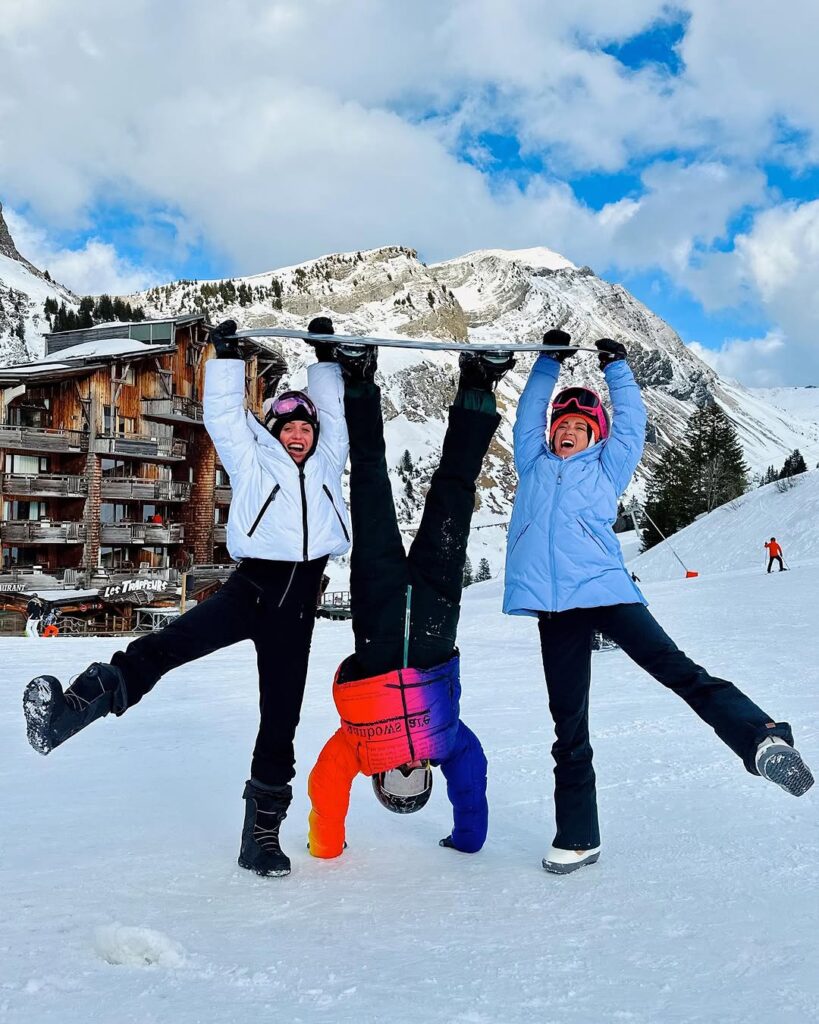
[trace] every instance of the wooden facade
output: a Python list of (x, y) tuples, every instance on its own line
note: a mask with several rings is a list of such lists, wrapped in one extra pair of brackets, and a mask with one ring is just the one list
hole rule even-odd
[[(229, 483), (202, 423), (202, 404), (205, 361), (214, 354), (205, 334), (202, 315), (169, 320), (110, 326), (47, 336), (47, 361), (0, 368), (0, 535), (4, 568), (38, 566), (51, 575), (69, 569), (92, 574), (95, 569), (133, 570), (229, 561), (223, 527), (230, 498)], [(259, 349), (247, 359), (248, 406), (256, 412), (261, 407), (266, 361)]]

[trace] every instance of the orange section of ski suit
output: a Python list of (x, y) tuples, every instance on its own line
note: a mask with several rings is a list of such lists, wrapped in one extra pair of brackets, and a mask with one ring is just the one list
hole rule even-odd
[(781, 546), (775, 541), (765, 542), (765, 547), (768, 549), (769, 555), (772, 558), (780, 557), (782, 553)]

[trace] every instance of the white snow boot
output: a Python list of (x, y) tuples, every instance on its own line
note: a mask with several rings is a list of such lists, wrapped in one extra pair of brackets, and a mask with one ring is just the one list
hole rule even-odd
[(755, 765), (760, 776), (774, 782), (787, 792), (795, 796), (801, 796), (809, 790), (814, 782), (813, 775), (799, 753), (782, 738), (777, 736), (767, 738), (760, 743), (755, 759)]
[(598, 861), (600, 853), (600, 846), (587, 850), (567, 850), (551, 846), (546, 856), (542, 862), (543, 867), (547, 872), (559, 874), (568, 874), (581, 867), (593, 864)]

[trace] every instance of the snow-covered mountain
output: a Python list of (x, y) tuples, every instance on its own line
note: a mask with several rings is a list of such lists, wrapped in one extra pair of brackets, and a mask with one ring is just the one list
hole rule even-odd
[[(547, 327), (563, 327), (582, 345), (604, 336), (621, 339), (629, 348), (631, 364), (641, 384), (650, 416), (646, 454), (633, 488), (639, 494), (664, 442), (677, 440), (696, 404), (712, 395), (735, 423), (751, 470), (758, 473), (799, 447), (812, 465), (819, 456), (819, 424), (808, 418), (799, 419), (738, 384), (723, 380), (685, 345), (673, 329), (619, 285), (609, 283), (548, 249), (484, 250), (428, 266), (409, 248), (393, 246), (371, 251), (331, 255), (262, 275), (211, 282), (181, 281), (126, 298), (158, 316), (201, 308), (216, 320), (231, 315), (245, 327), (279, 326), (302, 329), (314, 314), (329, 313), (339, 332), (480, 341), (538, 341)], [(407, 530), (417, 521), (426, 483), (436, 461), (443, 434), (445, 406), (457, 376), (457, 354), (382, 350), (379, 363), (386, 400), (388, 458), (393, 469), (396, 498)], [(470, 549), (472, 562), (486, 556), (494, 573), (498, 571), (515, 480), (511, 465), (511, 430), (516, 404), (534, 356), (524, 355), (499, 388), (498, 399), (503, 421), (489, 454), (479, 493), (480, 503)], [(593, 354), (581, 354), (564, 364), (564, 382), (586, 383), (606, 391)], [(273, 342), (271, 346), (286, 356), (291, 372), (288, 383), (298, 386), (310, 355), (299, 342)], [(403, 452), (409, 451), (412, 469), (398, 471)]]
[(43, 335), (51, 329), (43, 309), (46, 299), (50, 298), (71, 308), (78, 304), (78, 298), (67, 289), (55, 283), (18, 252), (2, 213), (2, 204), (0, 204), (0, 366), (38, 358), (44, 354)]
[[(581, 345), (609, 335), (626, 343), (650, 413), (646, 454), (632, 489), (639, 494), (664, 442), (677, 440), (697, 403), (713, 396), (736, 425), (751, 470), (762, 473), (770, 463), (779, 466), (794, 448), (799, 448), (812, 467), (819, 459), (819, 416), (798, 415), (781, 399), (722, 379), (685, 346), (674, 330), (619, 285), (608, 282), (544, 247), (515, 251), (488, 249), (427, 266), (411, 248), (388, 246), (375, 250), (330, 255), (255, 276), (211, 281), (177, 281), (123, 298), (144, 307), (150, 317), (202, 310), (214, 320), (232, 316), (243, 326), (301, 328), (317, 313), (331, 314), (338, 332), (433, 338), (459, 341), (537, 341), (548, 327), (562, 327)], [(457, 377), (457, 353), (381, 350), (380, 371), (384, 392), (388, 451), (399, 514), (410, 535), (443, 438), (445, 409)], [(486, 556), (494, 573), (499, 569), (515, 479), (511, 464), (511, 430), (515, 407), (534, 356), (524, 354), (498, 390), (502, 424), (491, 448), (479, 489), (479, 506), (470, 554), (474, 563)], [(5, 363), (21, 357), (20, 322), (30, 351), (37, 352), (39, 334), (48, 329), (41, 307), (47, 294), (68, 303), (77, 299), (49, 281), (18, 254), (0, 219), (0, 296), (6, 309), (20, 309), (4, 329), (0, 312), (0, 353)], [(564, 383), (585, 383), (606, 391), (593, 354), (580, 354), (563, 365)], [(270, 346), (285, 355), (290, 371), (285, 383), (298, 387), (312, 354), (299, 342), (272, 341)]]

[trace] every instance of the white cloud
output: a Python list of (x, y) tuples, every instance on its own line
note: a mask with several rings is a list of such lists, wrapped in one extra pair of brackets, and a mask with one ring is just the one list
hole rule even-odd
[[(778, 329), (758, 339), (729, 339), (717, 350), (708, 348), (696, 342), (689, 343), (689, 347), (705, 362), (723, 377), (739, 380), (748, 386), (769, 387), (787, 382), (787, 373), (783, 373), (783, 362), (788, 356), (786, 339)], [(804, 377), (799, 377), (795, 382), (804, 383)]]
[[(755, 302), (788, 334), (787, 351), (808, 351), (814, 305), (813, 214), (776, 203), (756, 165), (771, 157), (784, 124), (793, 130), (786, 143), (788, 160), (809, 161), (819, 139), (819, 64), (812, 58), (819, 12), (812, 0), (793, 0), (786, 15), (761, 0), (678, 0), (592, 0), (579, 6), (575, 0), (417, 0), (412, 4), (386, 4), (379, 0), (232, 0), (214, 5), (153, 0), (113, 5), (102, 0), (8, 0), (0, 30), (0, 198), (56, 229), (85, 226), (95, 205), (121, 205), (147, 214), (133, 237), (147, 248), (146, 263), (171, 266), (193, 239), (222, 256), (234, 272), (259, 271), (327, 252), (401, 241), (434, 260), (483, 246), (547, 245), (596, 268), (662, 269), (712, 307)], [(127, 290), (154, 278), (152, 271), (130, 265), (102, 238), (75, 252), (58, 251), (42, 237), (28, 245), (28, 255), (79, 290)], [(599, 48), (680, 13), (690, 18), (679, 50), (686, 67), (676, 78), (657, 66), (629, 71)], [(550, 172), (519, 187), (493, 176), (494, 163), (466, 164), (459, 151), (488, 131), (516, 134), (524, 153), (543, 157)], [(642, 188), (595, 213), (554, 176), (598, 169), (631, 172), (642, 167)], [(748, 208), (763, 210), (731, 251), (726, 241), (735, 217)], [(174, 226), (175, 242), (153, 228), (159, 217)]]
[(162, 275), (148, 268), (140, 267), (118, 254), (114, 246), (95, 238), (89, 239), (78, 249), (61, 248), (53, 245), (44, 231), (33, 226), (26, 219), (10, 209), (4, 209), (4, 216), (19, 251), (36, 266), (48, 270), (53, 279), (65, 285), (78, 295), (107, 293), (120, 295), (142, 290), (162, 280)]

